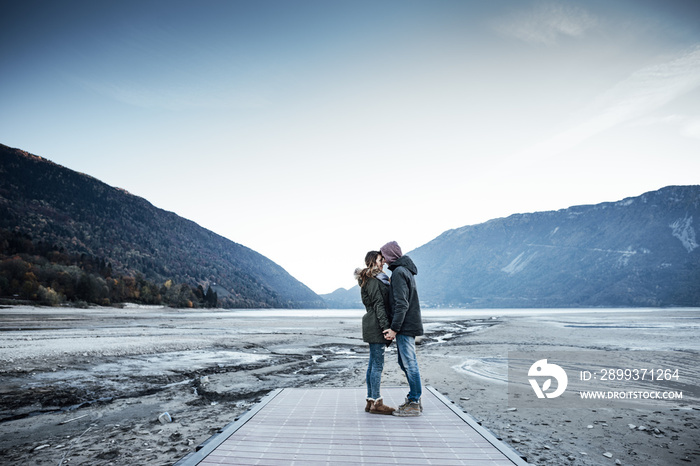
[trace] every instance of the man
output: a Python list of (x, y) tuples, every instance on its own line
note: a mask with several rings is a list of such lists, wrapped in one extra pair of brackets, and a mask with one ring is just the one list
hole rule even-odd
[(393, 316), (390, 328), (383, 332), (388, 340), (396, 339), (399, 365), (406, 375), (409, 385), (409, 393), (405, 403), (398, 408), (393, 414), (397, 416), (420, 416), (422, 411), (420, 399), (422, 392), (421, 378), (416, 356), (415, 345), (415, 337), (423, 335), (423, 328), (419, 300), (416, 288), (415, 277), (417, 273), (417, 268), (410, 257), (403, 255), (400, 246), (393, 240), (381, 247), (380, 251), (392, 273), (390, 289), (391, 289)]

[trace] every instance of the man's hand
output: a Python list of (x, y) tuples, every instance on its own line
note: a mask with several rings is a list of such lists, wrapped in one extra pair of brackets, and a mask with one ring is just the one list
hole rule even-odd
[(386, 329), (388, 330), (384, 330), (383, 332), (385, 339), (390, 340), (394, 340), (396, 336), (396, 332), (395, 332), (391, 329)]

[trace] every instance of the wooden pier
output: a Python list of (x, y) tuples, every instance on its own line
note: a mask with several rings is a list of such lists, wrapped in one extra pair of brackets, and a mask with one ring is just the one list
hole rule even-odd
[[(527, 465), (518, 453), (479, 425), (472, 417), (462, 411), (433, 388), (428, 386), (422, 396), (423, 415), (419, 417), (400, 417), (370, 414), (364, 411), (366, 390), (362, 388), (287, 388), (273, 391), (250, 411), (203, 444), (198, 450), (177, 462), (175, 466), (248, 465), (378, 465), (396, 464), (498, 466)], [(385, 404), (396, 407), (403, 403), (408, 388), (382, 388)]]

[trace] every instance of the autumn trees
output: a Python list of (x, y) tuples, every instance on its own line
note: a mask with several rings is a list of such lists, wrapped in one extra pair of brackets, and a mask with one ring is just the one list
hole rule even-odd
[(105, 305), (127, 302), (185, 308), (218, 307), (218, 294), (209, 287), (205, 293), (201, 285), (194, 289), (186, 284), (173, 284), (171, 279), (159, 285), (144, 278), (140, 273), (133, 276), (114, 274), (111, 265), (102, 259), (83, 254), (68, 254), (59, 248), (42, 243), (35, 244), (29, 236), (0, 228), (0, 297), (35, 302), (46, 305), (56, 306), (65, 303), (76, 305), (98, 304)]

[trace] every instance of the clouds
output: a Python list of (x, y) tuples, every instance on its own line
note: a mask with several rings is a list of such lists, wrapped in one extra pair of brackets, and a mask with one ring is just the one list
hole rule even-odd
[(531, 9), (515, 11), (495, 24), (495, 29), (502, 34), (533, 44), (541, 44), (549, 46), (557, 44), (562, 38), (571, 37), (576, 38), (582, 36), (589, 30), (596, 27), (599, 22), (597, 18), (584, 9), (578, 6), (551, 2), (537, 2)]
[[(544, 158), (557, 155), (604, 131), (620, 125), (646, 116), (677, 98), (695, 89), (700, 87), (700, 44), (665, 62), (648, 66), (633, 73), (626, 79), (618, 83), (600, 96), (593, 103), (584, 113), (589, 115), (584, 121), (560, 133), (520, 155), (520, 157), (535, 157)], [(699, 133), (697, 121), (691, 121), (683, 126), (684, 135), (695, 138)]]
[(679, 54), (670, 60), (643, 68), (633, 73), (630, 77), (619, 83), (603, 95), (594, 103), (594, 107), (600, 107), (604, 109), (599, 118), (607, 120), (612, 124), (617, 124), (644, 114), (659, 107), (684, 94), (700, 86), (700, 44)]
[(642, 118), (629, 124), (633, 127), (653, 127), (664, 126), (677, 128), (679, 133), (680, 134), (685, 137), (700, 140), (700, 116), (695, 116), (675, 114), (659, 117), (648, 117)]

